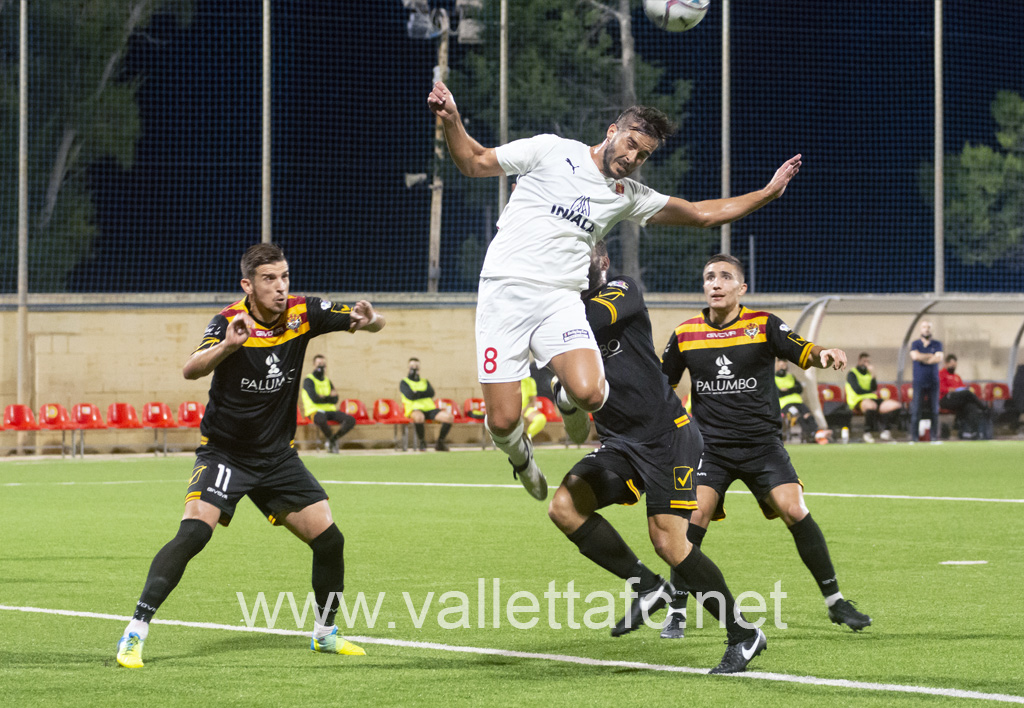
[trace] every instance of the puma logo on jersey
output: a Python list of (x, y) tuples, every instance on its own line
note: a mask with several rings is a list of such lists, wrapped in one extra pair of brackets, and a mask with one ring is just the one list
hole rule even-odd
[(574, 175), (575, 174), (575, 170), (579, 167), (573, 164), (569, 158), (566, 158), (566, 161), (572, 169)]

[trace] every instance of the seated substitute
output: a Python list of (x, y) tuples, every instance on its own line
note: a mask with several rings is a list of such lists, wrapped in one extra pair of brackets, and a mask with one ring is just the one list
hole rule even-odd
[[(593, 415), (602, 446), (582, 458), (567, 474), (550, 502), (549, 517), (585, 557), (622, 579), (634, 583), (637, 594), (629, 612), (611, 632), (618, 637), (640, 627), (646, 617), (669, 602), (672, 586), (644, 565), (607, 520), (596, 511), (612, 504), (635, 504), (646, 491), (648, 531), (657, 554), (670, 565), (677, 586), (702, 594), (704, 607), (725, 625), (729, 644), (721, 661), (710, 673), (739, 673), (767, 644), (763, 631), (738, 623), (733, 597), (718, 567), (687, 539), (688, 517), (697, 507), (694, 475), (701, 459), (702, 437), (662, 375), (653, 342), (650, 320), (639, 285), (625, 276), (606, 283), (609, 261), (604, 241), (593, 247), (589, 277), (590, 288), (583, 293), (586, 314), (600, 348), (611, 393), (605, 405)], [(683, 624), (679, 616), (665, 625), (662, 637), (682, 638)]]
[(853, 412), (859, 410), (865, 415), (865, 431), (863, 437), (864, 443), (875, 443), (874, 433), (881, 427), (879, 438), (883, 441), (891, 441), (890, 423), (892, 414), (898, 412), (902, 406), (893, 399), (879, 400), (878, 387), (869, 353), (861, 352), (858, 357), (857, 365), (848, 372), (845, 385), (847, 404)]
[(690, 370), (693, 411), (700, 424), (705, 446), (697, 479), (698, 510), (692, 514), (688, 533), (693, 544), (700, 545), (711, 519), (725, 519), (725, 493), (734, 481), (741, 480), (755, 496), (766, 519), (781, 517), (793, 538), (801, 559), (820, 588), (831, 621), (859, 631), (871, 624), (871, 618), (858, 610), (842, 595), (823, 532), (809, 512), (803, 494), (803, 486), (780, 439), (781, 416), (773, 378), (774, 359), (784, 358), (803, 367), (843, 369), (847, 355), (837, 348), (826, 349), (802, 338), (772, 313), (748, 310), (739, 300), (747, 290), (742, 263), (732, 255), (718, 254), (709, 260), (703, 270), (703, 287), (708, 305), (699, 316), (681, 323), (670, 337), (663, 355), (663, 370), (672, 386), (677, 386), (685, 370)]
[(956, 373), (958, 361), (956, 355), (951, 353), (945, 357), (945, 367), (939, 371), (939, 407), (952, 412), (956, 415), (956, 423), (961, 439), (991, 439), (993, 434), (991, 412), (987, 405), (977, 397)]
[(778, 389), (779, 403), (781, 411), (801, 426), (801, 440), (805, 443), (814, 442), (817, 431), (817, 424), (811, 411), (803, 401), (802, 393), (803, 386), (788, 369), (788, 362), (783, 359), (776, 359), (775, 384)]
[(299, 376), (310, 338), (336, 331), (379, 331), (386, 323), (368, 301), (358, 301), (353, 307), (319, 298), (290, 295), (290, 271), (281, 249), (272, 243), (261, 243), (248, 248), (241, 261), (243, 298), (220, 311), (207, 326), (201, 342), (182, 367), (185, 379), (195, 380), (212, 374), (207, 408), (201, 424), (202, 435), (185, 498), (184, 514), (176, 535), (154, 557), (133, 616), (117, 645), (116, 663), (127, 668), (143, 668), (142, 651), (153, 616), (179, 582), (190, 560), (205, 548), (218, 524), (228, 526), (241, 499), (247, 495), (272, 524), (285, 527), (312, 549), (312, 584), (317, 608), (310, 650), (334, 654), (363, 655), (365, 651), (339, 636), (335, 621), (344, 585), (344, 536), (334, 522), (326, 491), (304, 465), (294, 447)]
[[(319, 354), (313, 357), (313, 370), (304, 380), (300, 396), (304, 415), (312, 420), (326, 438), (325, 447), (329, 453), (337, 454), (339, 450), (338, 440), (350, 431), (355, 425), (355, 418), (338, 409), (339, 396), (334, 384), (326, 375), (326, 358)], [(331, 431), (329, 422), (336, 422), (339, 426), (336, 432)]]
[(426, 451), (425, 432), (425, 420), (432, 420), (442, 424), (435, 447), (436, 451), (449, 451), (446, 438), (454, 421), (452, 413), (438, 408), (434, 401), (435, 392), (428, 380), (420, 376), (420, 360), (413, 356), (408, 362), (408, 375), (401, 382), (399, 388), (404, 409), (404, 415), (412, 420), (417, 438), (417, 450)]

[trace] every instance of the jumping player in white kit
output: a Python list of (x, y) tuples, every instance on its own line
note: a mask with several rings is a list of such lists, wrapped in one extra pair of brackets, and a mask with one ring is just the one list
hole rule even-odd
[(488, 248), (480, 277), (476, 321), (478, 374), (487, 410), (486, 426), (496, 446), (508, 455), (513, 471), (530, 494), (541, 501), (547, 496), (547, 481), (533, 459), (532, 445), (522, 423), (520, 381), (529, 375), (529, 355), (531, 351), (539, 368), (549, 364), (554, 374), (554, 395), (569, 437), (578, 444), (589, 436), (589, 413), (600, 409), (609, 396), (602, 361), (579, 294), (587, 288), (591, 249), (619, 222), (626, 219), (644, 225), (715, 227), (740, 219), (782, 195), (801, 165), (801, 154), (787, 160), (763, 189), (735, 197), (693, 202), (664, 195), (628, 177), (676, 130), (670, 120), (656, 109), (639, 105), (627, 109), (608, 127), (604, 141), (595, 147), (547, 133), (494, 148), (485, 148), (466, 132), (452, 94), (444, 83), (437, 82), (428, 96), (428, 107), (441, 119), (452, 160), (463, 174), (472, 177), (518, 175), (516, 187), (497, 222), (498, 232)]

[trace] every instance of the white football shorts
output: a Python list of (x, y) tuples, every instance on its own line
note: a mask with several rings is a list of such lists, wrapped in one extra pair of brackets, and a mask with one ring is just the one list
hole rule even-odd
[(476, 339), (479, 382), (484, 383), (498, 383), (518, 381), (529, 376), (529, 354), (532, 350), (537, 367), (543, 367), (557, 354), (576, 349), (599, 350), (588, 322), (579, 292), (511, 278), (481, 278), (479, 285), (476, 318)]

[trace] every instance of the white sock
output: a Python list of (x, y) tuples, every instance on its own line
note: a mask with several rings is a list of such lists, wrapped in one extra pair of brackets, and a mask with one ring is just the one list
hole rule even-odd
[(833, 594), (826, 597), (825, 600), (826, 606), (830, 608), (839, 600), (843, 599), (843, 596), (841, 592), (837, 592)]
[(123, 636), (127, 637), (132, 633), (137, 634), (143, 642), (148, 637), (149, 624), (141, 620), (132, 619), (124, 630)]
[(506, 453), (511, 461), (516, 467), (520, 467), (529, 459), (530, 453), (529, 443), (525, 437), (523, 420), (520, 418), (514, 430), (506, 436), (499, 436), (491, 429), (485, 416), (485, 425), (496, 447)]
[(562, 412), (566, 412), (570, 411), (576, 407), (575, 403), (571, 400), (565, 387), (561, 386), (555, 401), (557, 405)]
[[(568, 392), (566, 388), (564, 386), (560, 387), (556, 402), (559, 408), (564, 412), (569, 412), (574, 408), (582, 408), (578, 403)], [(597, 410), (603, 407), (607, 401), (610, 395), (610, 387), (607, 381), (604, 382), (603, 398), (601, 404)]]
[(329, 635), (335, 630), (335, 625), (322, 625), (314, 621), (313, 638), (319, 639)]

